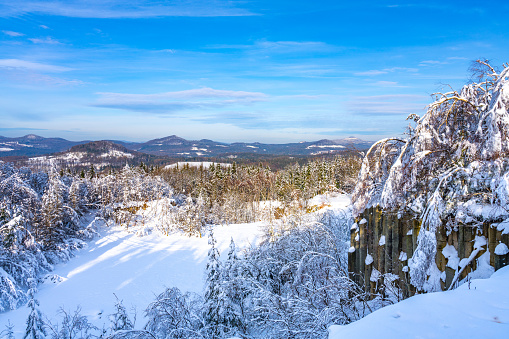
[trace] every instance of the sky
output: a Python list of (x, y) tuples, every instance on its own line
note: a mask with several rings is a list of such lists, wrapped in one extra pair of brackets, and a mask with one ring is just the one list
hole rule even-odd
[(226, 142), (253, 141), (278, 143), (332, 139), (354, 136), (367, 140), (403, 135), (409, 123), (406, 119), (410, 113), (424, 115), (426, 105), (432, 102), (431, 94), (460, 88), (471, 79), (469, 69), (476, 58), (488, 59), (496, 67), (509, 61), (509, 2), (498, 0), (488, 2), (434, 0), (409, 2), (377, 0), (369, 1), (192, 0), (162, 1), (97, 0), (79, 1), (0, 0), (0, 135), (13, 137), (29, 134), (78, 140), (112, 139), (134, 141), (145, 141), (174, 134), (187, 139), (209, 139)]

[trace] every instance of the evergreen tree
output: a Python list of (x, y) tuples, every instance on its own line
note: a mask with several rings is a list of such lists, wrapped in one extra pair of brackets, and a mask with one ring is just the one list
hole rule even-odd
[(219, 259), (220, 255), (216, 247), (216, 242), (214, 237), (212, 227), (209, 234), (208, 244), (211, 246), (208, 252), (208, 262), (206, 268), (206, 275), (207, 273), (205, 291), (204, 317), (206, 325), (209, 327), (211, 335), (215, 337), (219, 336), (222, 332), (223, 319), (221, 317), (220, 297), (221, 295), (221, 267)]
[(15, 339), (13, 328), (14, 328), (14, 325), (10, 323), (10, 321), (9, 320), (7, 326), (6, 324), (6, 329), (0, 333), (3, 339)]
[(24, 339), (42, 339), (46, 337), (45, 325), (42, 319), (42, 315), (39, 309), (38, 310), (39, 302), (35, 298), (36, 289), (35, 284), (35, 279), (31, 279), (31, 287), (28, 291), (29, 299), (28, 306), (31, 310), (27, 320), (27, 326), (25, 332)]
[(90, 165), (89, 173), (90, 179), (92, 179), (96, 177), (96, 172), (93, 164)]
[(222, 282), (221, 287), (220, 302), (223, 303), (222, 313), (221, 315), (226, 326), (231, 329), (236, 331), (245, 332), (245, 326), (243, 320), (243, 309), (244, 289), (241, 283), (242, 281), (239, 276), (238, 271), (240, 263), (234, 241), (232, 237), (230, 244), (227, 260), (222, 270)]
[(61, 184), (56, 171), (52, 170), (45, 193), (42, 198), (42, 202), (40, 230), (40, 234), (43, 244), (47, 248), (51, 248), (55, 246), (55, 244), (62, 240), (63, 234), (63, 201), (61, 189)]

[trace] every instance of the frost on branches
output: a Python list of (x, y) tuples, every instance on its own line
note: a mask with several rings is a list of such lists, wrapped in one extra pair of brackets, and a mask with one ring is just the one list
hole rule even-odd
[[(504, 225), (509, 223), (509, 109), (509, 68), (507, 64), (499, 73), (486, 62), (477, 60), (477, 81), (466, 85), (459, 91), (436, 94), (435, 101), (428, 106), (426, 113), (421, 119), (413, 114), (410, 118), (417, 122), (415, 128), (410, 127), (406, 139), (383, 139), (374, 144), (364, 158), (359, 180), (353, 194), (354, 214), (359, 215), (367, 208), (378, 207), (385, 211), (397, 212), (398, 216), (409, 215), (422, 221), (417, 241), (417, 247), (408, 262), (410, 270), (410, 281), (418, 290), (422, 290), (436, 272), (435, 259), (437, 252), (436, 232), (439, 227), (444, 227), (447, 235), (461, 227), (467, 227), (482, 231), (484, 225), (488, 224), (505, 234), (509, 231)], [(462, 270), (466, 262), (455, 269)]]

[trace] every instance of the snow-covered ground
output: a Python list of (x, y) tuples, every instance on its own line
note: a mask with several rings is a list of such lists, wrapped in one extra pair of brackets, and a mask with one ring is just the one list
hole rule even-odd
[(165, 169), (171, 169), (177, 167), (182, 168), (182, 167), (187, 165), (191, 167), (198, 167), (203, 166), (204, 169), (208, 169), (212, 164), (216, 165), (218, 164), (222, 167), (228, 167), (233, 165), (226, 163), (219, 163), (209, 162), (203, 161), (205, 162), (179, 162), (169, 165), (165, 166)]
[[(189, 237), (180, 234), (162, 235), (155, 231), (142, 237), (133, 232), (127, 232), (123, 227), (105, 227), (100, 231), (101, 236), (90, 242), (87, 248), (78, 252), (76, 257), (66, 263), (57, 265), (52, 273), (61, 277), (62, 281), (57, 283), (49, 282), (39, 285), (36, 297), (40, 303), (40, 310), (50, 319), (56, 319), (58, 309), (63, 306), (66, 310), (73, 311), (79, 306), (92, 323), (100, 328), (109, 324), (108, 316), (114, 312), (115, 295), (122, 300), (128, 311), (133, 305), (137, 311), (137, 327), (144, 326), (143, 311), (166, 287), (178, 287), (183, 291), (202, 292), (207, 254), (209, 247), (207, 238)], [(239, 248), (245, 248), (257, 242), (261, 237), (260, 223), (223, 226), (216, 226), (214, 233), (221, 254), (226, 255), (232, 237)], [(25, 324), (29, 311), (26, 306), (0, 315), (0, 332), (10, 322), (15, 325), (14, 329), (18, 336), (26, 328)]]
[(463, 285), (452, 291), (432, 293), (414, 296), (399, 303), (380, 309), (358, 321), (344, 326), (331, 326), (329, 332), (329, 339), (359, 338), (357, 339), (372, 338), (382, 339), (417, 338), (421, 339), (430, 338), (445, 338), (449, 339), (458, 338), (491, 338), (496, 339), (509, 338), (509, 267), (504, 267), (487, 279), (477, 279)]

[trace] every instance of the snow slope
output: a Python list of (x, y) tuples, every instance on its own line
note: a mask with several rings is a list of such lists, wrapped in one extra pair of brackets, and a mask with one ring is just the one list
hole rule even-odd
[(494, 273), (489, 279), (474, 279), (469, 286), (467, 283), (452, 291), (432, 293), (414, 296), (399, 303), (380, 309), (360, 320), (345, 326), (331, 326), (329, 330), (329, 339), (357, 338), (361, 339), (366, 338), (388, 339), (409, 338), (423, 339), (428, 338), (492, 338), (496, 339), (509, 338), (509, 265)]
[[(49, 281), (40, 285), (36, 297), (40, 303), (40, 310), (50, 319), (56, 319), (57, 311), (61, 306), (68, 310), (73, 311), (79, 306), (92, 323), (100, 328), (109, 325), (108, 315), (112, 315), (116, 296), (121, 299), (128, 310), (136, 306), (138, 320), (136, 324), (138, 328), (144, 326), (143, 311), (165, 287), (178, 287), (183, 291), (202, 292), (208, 248), (207, 237), (200, 238), (174, 234), (168, 236), (162, 235), (155, 231), (142, 237), (116, 226), (102, 229), (101, 236), (90, 242), (87, 248), (80, 251), (75, 258), (64, 264), (57, 265), (52, 273), (61, 277), (63, 281), (55, 283)], [(218, 248), (222, 255), (226, 256), (232, 236), (238, 248), (245, 248), (257, 242), (261, 234), (259, 223), (215, 227), (214, 232)], [(13, 325), (18, 337), (25, 328), (25, 324), (29, 311), (26, 306), (0, 315), (0, 332), (10, 320)]]

